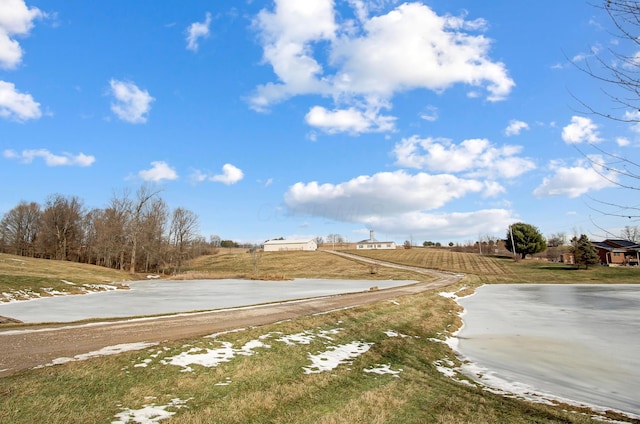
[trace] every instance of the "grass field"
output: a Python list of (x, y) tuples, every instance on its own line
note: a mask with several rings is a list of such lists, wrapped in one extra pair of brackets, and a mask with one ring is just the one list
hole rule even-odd
[(415, 248), (413, 249), (400, 249), (389, 251), (380, 250), (366, 251), (351, 251), (362, 256), (402, 264), (467, 274), (468, 280), (483, 284), (508, 283), (561, 283), (565, 284), (580, 283), (640, 283), (640, 267), (612, 267), (594, 266), (588, 269), (577, 269), (573, 266), (539, 260), (523, 260), (515, 261), (511, 258), (477, 255), (479, 254), (454, 252), (447, 249), (433, 249)]
[[(553, 406), (531, 403), (490, 393), (455, 372), (458, 359), (443, 341), (460, 325), (459, 308), (455, 302), (433, 291), (370, 305), (220, 335), (161, 344), (138, 351), (23, 372), (0, 379), (0, 423), (67, 423), (136, 422), (133, 417), (156, 414), (180, 423), (577, 423), (593, 422), (593, 412), (564, 405)], [(600, 268), (576, 271), (528, 261), (519, 262), (476, 255), (425, 249), (383, 251), (388, 261), (424, 266), (440, 261), (438, 268), (468, 274), (462, 284), (447, 291), (483, 283), (520, 282), (637, 282), (637, 270)], [(381, 268), (374, 275), (368, 266), (320, 252), (264, 254), (259, 265), (260, 274), (286, 277), (363, 278), (422, 278)], [(188, 266), (188, 274), (229, 276), (251, 274), (253, 267), (248, 254), (236, 252), (200, 258)], [(312, 362), (314, 355), (344, 352), (348, 359), (332, 369), (315, 373)], [(84, 274), (88, 281), (109, 277), (97, 269), (80, 267), (71, 271), (59, 270), (56, 277), (79, 281), (79, 276)], [(226, 358), (227, 362), (210, 360), (207, 365), (190, 364), (207, 356)], [(441, 367), (447, 363), (453, 378), (443, 375)], [(357, 356), (354, 346), (366, 346)], [(609, 418), (623, 418), (610, 413)]]
[(426, 280), (425, 276), (417, 273), (388, 268), (378, 267), (374, 269), (369, 265), (320, 251), (310, 252), (296, 251), (292, 252), (264, 252), (259, 259), (257, 276), (255, 275), (253, 258), (250, 253), (242, 252), (204, 256), (196, 259), (183, 269), (183, 273), (174, 278), (249, 278), (280, 279), (303, 278), (356, 279), (389, 280), (387, 279), (405, 280), (409, 279)]
[(88, 291), (95, 291), (104, 290), (104, 285), (131, 280), (130, 274), (102, 267), (63, 261), (37, 259), (5, 254), (0, 254), (0, 302), (12, 299), (26, 299), (41, 296), (50, 296), (54, 293), (84, 293)]

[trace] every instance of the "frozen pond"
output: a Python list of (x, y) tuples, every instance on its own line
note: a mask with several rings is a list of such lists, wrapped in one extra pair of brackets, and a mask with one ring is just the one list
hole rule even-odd
[(415, 281), (332, 280), (298, 279), (289, 281), (227, 280), (203, 280), (169, 281), (160, 280), (131, 282), (129, 290), (119, 290), (81, 295), (49, 297), (26, 301), (0, 304), (0, 316), (10, 317), (27, 323), (44, 322), (68, 322), (92, 318), (122, 317), (173, 313), (234, 307), (264, 303), (323, 296), (345, 293), (366, 291), (375, 286), (381, 289), (414, 283)]
[(604, 409), (613, 409), (640, 417), (640, 285), (489, 285), (478, 288), (477, 294), (457, 300), (465, 309), (463, 329), (458, 333), (458, 351), (472, 362), (462, 368), (489, 386), (530, 397), (534, 391), (544, 399), (556, 399), (581, 403)]

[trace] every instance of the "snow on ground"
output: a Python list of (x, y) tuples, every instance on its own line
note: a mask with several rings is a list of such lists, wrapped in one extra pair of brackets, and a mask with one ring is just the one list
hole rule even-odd
[[(266, 341), (283, 343), (287, 346), (308, 345), (317, 340), (322, 340), (327, 347), (325, 351), (315, 353), (307, 352), (311, 365), (302, 368), (305, 374), (311, 374), (330, 371), (343, 364), (351, 364), (353, 359), (367, 352), (375, 343), (356, 341), (340, 345), (333, 344), (333, 337), (341, 332), (343, 328), (338, 327), (327, 330), (322, 329), (312, 330), (306, 330), (298, 333), (286, 334), (279, 332), (274, 332), (261, 335), (258, 339), (252, 340), (237, 348), (231, 342), (215, 340), (216, 336), (222, 334), (228, 334), (237, 330), (210, 335), (205, 338), (212, 338), (221, 345), (215, 348), (199, 347), (188, 345), (183, 346), (184, 351), (177, 354), (159, 359), (159, 356), (170, 349), (159, 350), (148, 357), (138, 358), (133, 365), (134, 368), (145, 368), (151, 366), (155, 361), (162, 365), (170, 365), (182, 367), (182, 372), (194, 372), (193, 365), (211, 368), (216, 367), (221, 364), (230, 362), (238, 356), (250, 356), (256, 354), (258, 349), (268, 349), (272, 347)], [(376, 366), (362, 371), (369, 373), (384, 374), (390, 374), (396, 377), (402, 370), (392, 370), (390, 364), (376, 364)], [(388, 330), (384, 333), (389, 337), (410, 337), (393, 330)], [(228, 379), (216, 385), (229, 385), (232, 381)]]
[[(28, 301), (45, 297), (60, 296), (65, 296), (70, 295), (73, 293), (56, 290), (52, 288), (42, 288), (41, 291), (37, 291), (30, 289), (14, 290), (0, 293), (0, 303), (4, 302), (8, 303)], [(75, 286), (82, 290), (85, 294), (95, 292), (112, 291), (124, 288), (122, 284), (115, 285), (113, 284), (83, 284), (80, 286), (72, 282), (65, 280), (61, 280), (62, 283), (71, 286)]]
[(328, 330), (323, 330), (316, 332), (309, 330), (294, 334), (284, 335), (275, 340), (283, 342), (288, 345), (303, 344), (309, 344), (318, 337), (329, 340), (332, 340), (331, 335), (337, 334), (344, 329), (341, 328), (334, 329)]
[(312, 363), (311, 367), (303, 367), (305, 374), (322, 373), (320, 372), (330, 371), (342, 364), (352, 364), (351, 360), (367, 352), (374, 343), (367, 343), (359, 341), (355, 341), (346, 344), (330, 347), (327, 351), (314, 355), (310, 353), (308, 355)]
[(271, 347), (258, 340), (254, 340), (245, 344), (239, 349), (234, 349), (232, 343), (228, 342), (222, 342), (222, 347), (215, 349), (192, 348), (175, 356), (163, 359), (159, 362), (162, 364), (179, 366), (183, 367), (183, 372), (190, 372), (194, 370), (189, 365), (199, 365), (210, 368), (218, 366), (220, 363), (229, 362), (238, 355), (249, 356), (255, 354), (255, 348), (269, 348)]
[(392, 369), (390, 364), (376, 364), (376, 367), (365, 369), (364, 368), (364, 372), (369, 373), (374, 373), (380, 375), (389, 374), (393, 376), (394, 377), (399, 378), (399, 374), (404, 370), (402, 369), (394, 370)]
[[(50, 366), (63, 364), (69, 362), (86, 360), (91, 358), (118, 354), (129, 351), (141, 350), (158, 344), (159, 343), (141, 342), (136, 343), (120, 344), (103, 348), (99, 350), (77, 355), (72, 358), (68, 357), (55, 358), (51, 363), (44, 365), (45, 366)], [(44, 366), (36, 367), (37, 368), (41, 368)]]
[[(389, 337), (395, 337), (408, 338), (413, 337), (403, 334), (399, 333), (393, 330), (386, 330), (384, 333)], [(415, 338), (419, 338), (419, 336), (415, 336)]]
[(180, 409), (186, 407), (185, 404), (193, 398), (182, 400), (178, 398), (174, 398), (166, 405), (161, 405), (159, 406), (154, 404), (144, 405), (143, 408), (135, 410), (131, 409), (123, 409), (123, 411), (113, 416), (118, 419), (110, 424), (124, 424), (132, 422), (142, 424), (149, 424), (156, 423), (162, 420), (171, 418), (176, 412), (167, 410), (168, 408), (175, 409)]
[[(214, 340), (222, 345), (213, 349), (184, 345), (185, 351), (178, 354), (160, 359), (161, 355), (166, 354), (173, 349), (166, 347), (150, 350), (148, 357), (140, 358), (133, 364), (133, 368), (145, 368), (157, 361), (158, 364), (179, 366), (183, 368), (183, 372), (192, 372), (191, 364), (206, 367), (215, 367), (222, 363), (231, 361), (238, 356), (250, 356), (256, 354), (256, 349), (268, 349), (272, 347), (263, 340), (273, 340), (289, 346), (310, 344), (314, 340), (321, 339), (327, 346), (327, 350), (316, 354), (308, 353), (311, 365), (302, 369), (306, 375), (330, 371), (344, 364), (351, 364), (354, 359), (366, 353), (375, 343), (356, 341), (340, 345), (332, 345), (333, 337), (344, 329), (339, 327), (327, 330), (309, 330), (293, 334), (284, 334), (280, 332), (268, 333), (246, 343), (239, 348), (234, 348), (231, 342)], [(123, 424), (130, 423), (151, 424), (170, 418), (192, 398), (184, 400), (174, 398), (166, 405), (147, 404), (139, 409), (122, 408), (122, 412), (115, 415), (116, 420), (111, 424)], [(142, 350), (159, 344), (142, 342), (141, 343), (119, 344), (84, 354), (76, 355), (72, 358), (67, 357), (57, 358), (45, 367), (102, 356), (118, 354), (127, 351)], [(390, 364), (377, 364), (371, 367), (363, 369), (363, 372), (381, 375), (390, 375), (398, 379), (402, 369), (393, 370)], [(385, 333), (388, 337), (410, 337), (388, 329)], [(228, 386), (233, 382), (228, 376), (224, 381), (217, 382), (214, 386)], [(216, 334), (205, 337), (215, 339)], [(217, 334), (227, 334), (235, 331), (230, 331)]]

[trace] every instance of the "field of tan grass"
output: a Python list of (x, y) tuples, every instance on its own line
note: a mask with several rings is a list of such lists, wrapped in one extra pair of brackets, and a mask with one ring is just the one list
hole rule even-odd
[(401, 264), (467, 274), (467, 282), (474, 282), (478, 284), (541, 283), (600, 283), (604, 284), (613, 283), (640, 283), (640, 267), (615, 267), (597, 266), (587, 269), (578, 269), (573, 266), (559, 263), (553, 263), (536, 259), (515, 261), (511, 258), (458, 252), (447, 249), (415, 248), (413, 249), (379, 250), (367, 251), (349, 251), (352, 253), (367, 257)]
[(49, 296), (54, 292), (75, 293), (83, 293), (87, 291), (96, 291), (101, 290), (101, 286), (132, 280), (132, 275), (125, 272), (110, 269), (103, 267), (72, 262), (40, 259), (4, 254), (0, 254), (0, 302), (9, 298), (22, 299), (40, 296)]
[(424, 281), (429, 278), (424, 275), (408, 271), (373, 266), (320, 251), (310, 252), (295, 251), (291, 252), (262, 252), (257, 267), (257, 276), (254, 272), (254, 257), (248, 252), (221, 253), (214, 255), (203, 256), (192, 261), (183, 269), (183, 273), (174, 278), (250, 278), (273, 279), (312, 278), (341, 279), (402, 280), (413, 280)]
[(508, 275), (513, 273), (505, 261), (492, 256), (484, 256), (472, 253), (466, 253), (456, 252), (449, 249), (421, 248), (415, 248), (411, 249), (379, 250), (355, 250), (349, 252), (367, 257), (381, 260), (385, 260), (401, 264), (445, 271), (482, 275), (482, 274), (501, 275)]

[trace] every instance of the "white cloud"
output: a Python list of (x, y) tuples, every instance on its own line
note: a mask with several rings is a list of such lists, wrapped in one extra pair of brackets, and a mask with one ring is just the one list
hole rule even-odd
[(616, 143), (621, 147), (629, 146), (631, 144), (630, 140), (624, 137), (620, 137), (616, 138)]
[(195, 52), (198, 51), (199, 45), (199, 39), (208, 37), (210, 33), (211, 15), (208, 11), (204, 22), (197, 22), (193, 23), (188, 27), (187, 32), (187, 49)]
[(597, 125), (593, 123), (591, 119), (574, 115), (571, 119), (571, 123), (564, 127), (562, 133), (562, 137), (565, 142), (571, 144), (578, 144), (583, 142), (590, 143), (597, 143), (602, 141), (597, 130), (598, 129)]
[(223, 173), (212, 177), (211, 180), (216, 182), (220, 182), (226, 185), (231, 185), (236, 183), (242, 180), (244, 176), (243, 171), (231, 164), (225, 164), (222, 168)]
[[(228, 163), (222, 166), (222, 174), (213, 175), (209, 175), (199, 170), (194, 170), (191, 176), (192, 182), (197, 183), (208, 181), (220, 182), (226, 185), (232, 185), (240, 181), (244, 178), (244, 174), (242, 170), (231, 164)], [(271, 185), (272, 179), (269, 179), (265, 186)]]
[(21, 93), (17, 91), (14, 84), (0, 80), (0, 118), (10, 119), (15, 121), (22, 122), (32, 119), (39, 119), (42, 115), (39, 103), (35, 101), (30, 94)]
[(486, 181), (484, 182), (485, 188), (483, 194), (484, 197), (496, 197), (500, 194), (502, 194), (506, 192), (506, 190), (504, 186), (495, 181)]
[(111, 110), (122, 120), (131, 123), (145, 123), (147, 120), (147, 116), (151, 108), (151, 104), (155, 99), (146, 90), (142, 90), (133, 83), (112, 79), (110, 82), (111, 94), (116, 99), (111, 105)]
[(637, 133), (640, 133), (640, 111), (625, 111), (624, 115), (623, 116), (623, 120), (632, 124), (631, 126), (631, 130)]
[(493, 178), (513, 178), (536, 168), (535, 163), (529, 159), (516, 156), (523, 150), (521, 146), (506, 145), (501, 147), (494, 146), (487, 139), (471, 139), (465, 140), (459, 144), (454, 144), (450, 140), (442, 138), (429, 138), (421, 139), (416, 136), (404, 139), (395, 145), (393, 152), (397, 159), (396, 165), (418, 169), (425, 169), (434, 172), (463, 173), (474, 177), (483, 176)]
[(505, 130), (505, 135), (508, 136), (518, 135), (524, 130), (528, 130), (529, 126), (526, 122), (518, 120), (511, 120), (508, 126)]
[(317, 78), (322, 72), (322, 67), (312, 56), (312, 43), (333, 39), (337, 28), (334, 18), (333, 0), (308, 0), (303, 2), (296, 0), (276, 0), (276, 7), (274, 13), (262, 9), (254, 22), (254, 26), (259, 30), (263, 49), (263, 59), (272, 66), (281, 83), (270, 83), (258, 87), (250, 103), (255, 110), (262, 110), (293, 95), (315, 93), (329, 93), (329, 85)]
[(0, 3), (0, 68), (9, 69), (13, 69), (21, 62), (23, 53), (19, 43), (12, 37), (17, 36), (27, 36), (33, 27), (34, 20), (47, 16), (36, 7), (28, 7), (23, 0), (2, 0)]
[(139, 171), (138, 175), (145, 181), (158, 182), (165, 180), (174, 180), (178, 179), (178, 175), (176, 171), (172, 168), (164, 161), (153, 161), (151, 163), (152, 167), (147, 170), (143, 170)]
[(508, 76), (503, 64), (490, 61), (487, 56), (490, 46), (490, 40), (483, 36), (476, 36), (464, 31), (481, 29), (480, 21), (466, 21), (461, 17), (439, 16), (427, 6), (420, 3), (404, 3), (386, 15), (376, 16), (364, 23), (361, 37), (342, 36), (336, 41), (332, 54), (332, 63), (341, 66), (335, 80), (336, 87), (344, 91), (387, 97), (399, 91), (423, 87), (440, 93), (454, 84), (461, 83), (476, 87), (486, 86), (489, 101), (505, 99), (515, 84)]
[(603, 161), (601, 157), (594, 155), (587, 160), (582, 160), (578, 161), (572, 166), (566, 166), (559, 162), (553, 162), (549, 165), (554, 172), (553, 175), (544, 178), (542, 183), (532, 193), (537, 197), (566, 196), (570, 198), (575, 198), (590, 191), (595, 191), (615, 186), (616, 174), (599, 166)]
[[(515, 84), (509, 76), (503, 63), (492, 61), (488, 55), (491, 43), (484, 35), (472, 33), (485, 29), (487, 23), (480, 19), (468, 21), (461, 17), (439, 16), (427, 6), (420, 3), (405, 3), (385, 14), (369, 17), (370, 11), (384, 6), (384, 1), (368, 4), (358, 0), (349, 1), (359, 20), (337, 21), (333, 0), (276, 0), (275, 11), (261, 10), (253, 25), (258, 29), (265, 62), (271, 65), (278, 81), (258, 86), (250, 100), (251, 108), (261, 111), (292, 96), (304, 94), (315, 94), (333, 97), (335, 104), (333, 113), (326, 108), (313, 108), (307, 116), (307, 122), (313, 123), (309, 115), (318, 114), (327, 121), (344, 118), (344, 111), (350, 114), (348, 131), (363, 129), (370, 132), (372, 128), (392, 130), (392, 117), (385, 117), (385, 125), (366, 125), (362, 118), (368, 111), (379, 110), (380, 105), (390, 105), (391, 98), (399, 92), (424, 88), (440, 93), (455, 84), (464, 84), (476, 89), (486, 89), (488, 101), (502, 100), (508, 95)], [(327, 127), (334, 132), (341, 131), (339, 125)], [(326, 64), (321, 60), (328, 55)]]
[(305, 117), (306, 122), (311, 126), (318, 128), (330, 134), (341, 132), (353, 133), (380, 132), (391, 131), (394, 127), (395, 117), (378, 115), (378, 111), (362, 111), (352, 107), (346, 109), (330, 111), (320, 106), (315, 106), (309, 111)]
[(42, 158), (47, 166), (74, 166), (87, 167), (92, 165), (95, 161), (95, 157), (90, 155), (86, 155), (82, 153), (75, 155), (66, 152), (58, 155), (52, 153), (46, 149), (34, 149), (32, 150), (24, 150), (19, 153), (13, 150), (5, 150), (3, 154), (5, 158), (18, 160), (24, 163), (32, 163), (33, 160), (37, 158)]
[(344, 183), (334, 184), (319, 184), (315, 182), (305, 183), (299, 182), (290, 187), (285, 196), (285, 204), (293, 214), (320, 216), (346, 222), (363, 222), (374, 217), (388, 217), (400, 213), (436, 209), (455, 199), (460, 198), (470, 193), (481, 193), (486, 186), (478, 181), (458, 178), (451, 175), (433, 175), (422, 173), (411, 175), (403, 171), (377, 173), (372, 176), (360, 176)]
[(429, 122), (434, 122), (438, 120), (438, 108), (434, 106), (428, 106), (424, 108), (423, 112), (420, 113), (420, 118)]
[(411, 234), (428, 238), (432, 240), (453, 239), (464, 237), (475, 237), (479, 234), (502, 233), (506, 225), (513, 220), (511, 212), (505, 209), (487, 209), (468, 212), (434, 212), (454, 201), (470, 195), (490, 195), (502, 193), (505, 189), (498, 183), (458, 178), (452, 175), (431, 175), (423, 172), (413, 175), (401, 170), (393, 172), (383, 172), (368, 176), (360, 176), (345, 182), (336, 184), (302, 183), (296, 183), (286, 192), (284, 202), (289, 212), (294, 215), (319, 217), (342, 222), (359, 223), (366, 227), (397, 238), (406, 237)]
[(395, 234), (401, 237), (406, 237), (407, 233), (416, 236), (422, 235), (430, 240), (440, 240), (444, 242), (467, 237), (475, 238), (480, 234), (503, 234), (509, 223), (516, 221), (509, 210), (502, 209), (484, 209), (470, 212), (436, 213), (426, 213), (418, 211), (405, 213), (387, 217), (372, 217), (365, 222), (369, 228), (375, 228), (378, 232), (388, 234)]

